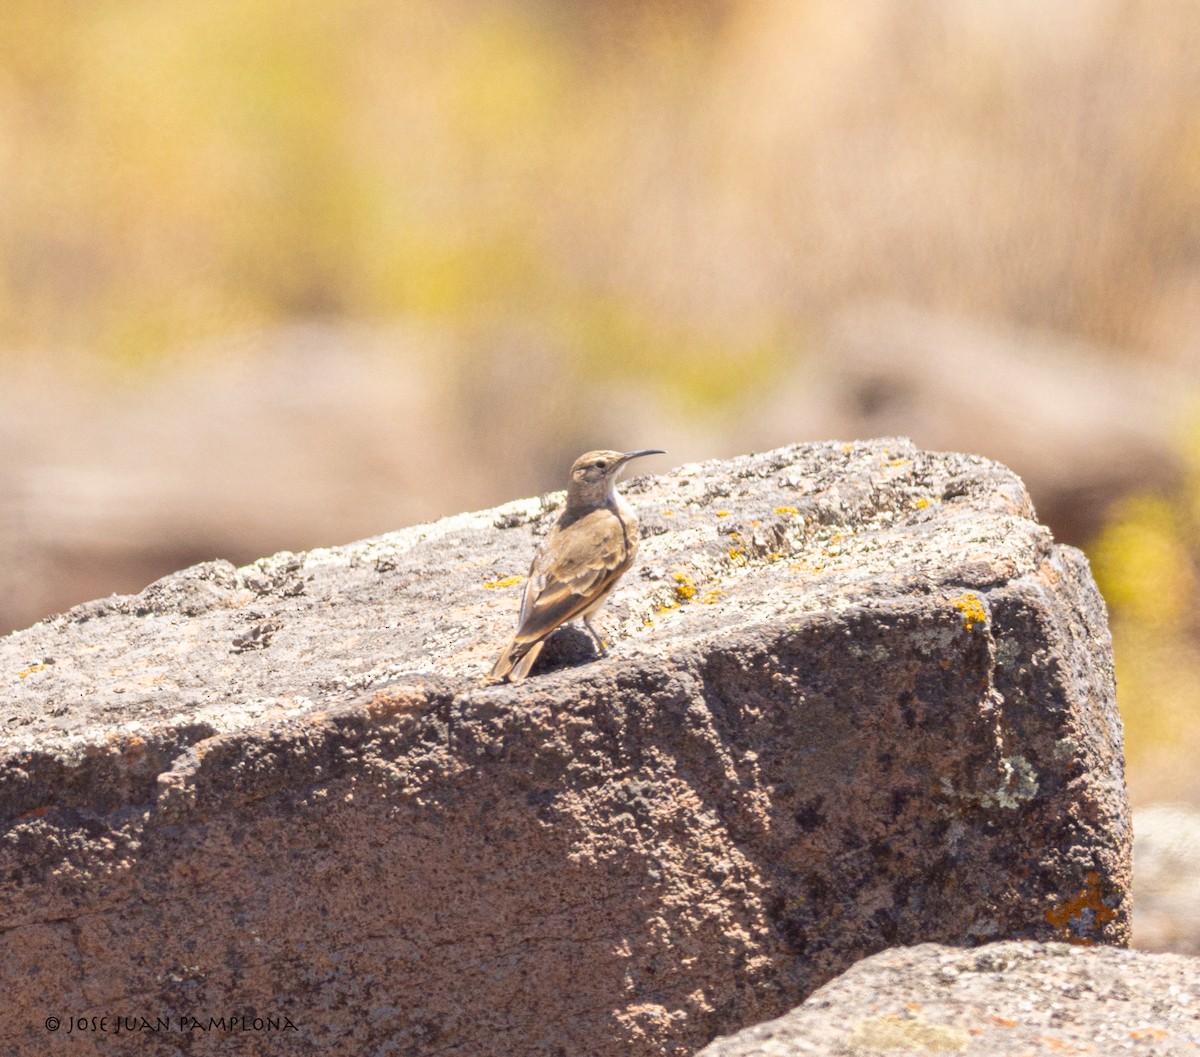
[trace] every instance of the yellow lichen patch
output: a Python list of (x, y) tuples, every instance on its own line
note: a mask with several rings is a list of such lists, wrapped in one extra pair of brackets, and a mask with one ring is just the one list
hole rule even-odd
[(798, 509), (791, 506), (781, 506), (774, 509), (776, 514), (794, 515), (798, 513)]
[(723, 518), (729, 516), (730, 511), (726, 510), (715, 510), (715, 516), (719, 518)]
[(675, 517), (675, 512), (671, 510), (666, 510), (662, 512), (664, 517)]
[(825, 567), (825, 563), (821, 561), (807, 560), (801, 560), (789, 564), (789, 569), (800, 572), (819, 572), (823, 571)]
[(730, 548), (728, 551), (728, 555), (731, 561), (738, 563), (745, 563), (745, 553), (741, 548), (736, 546)]
[(19, 678), (23, 679), (34, 673), (44, 670), (47, 666), (45, 663), (37, 663), (18, 673)]
[(694, 580), (688, 575), (684, 573), (676, 573), (672, 575), (676, 583), (675, 592), (676, 598), (680, 603), (689, 601), (695, 597), (697, 590)]
[(907, 458), (897, 458), (889, 461), (886, 465), (890, 467), (896, 467), (911, 464), (912, 460)]
[(714, 604), (724, 593), (721, 589), (711, 589), (702, 596), (701, 601), (703, 604), (710, 605)]
[(1045, 917), (1052, 927), (1061, 930), (1072, 929), (1065, 939), (1069, 942), (1088, 946), (1093, 942), (1090, 937), (1078, 935), (1081, 926), (1090, 931), (1113, 920), (1117, 915), (1117, 911), (1103, 901), (1099, 872), (1091, 871), (1086, 875), (1085, 886), (1075, 897), (1045, 911)]
[(906, 1014), (892, 1013), (864, 1018), (856, 1022), (847, 1040), (853, 1050), (923, 1052), (963, 1052), (970, 1046), (970, 1036), (965, 1029), (931, 1023), (918, 1008), (914, 1011), (911, 1003)]
[(518, 575), (515, 575), (491, 581), (485, 581), (482, 585), (487, 589), (493, 589), (509, 587), (521, 582), (524, 578)]
[(986, 624), (987, 618), (987, 612), (981, 600), (973, 593), (969, 592), (952, 600), (952, 604), (961, 612), (966, 629), (971, 630), (977, 624)]
[(925, 497), (914, 499), (913, 504), (916, 509), (924, 509), (930, 505), (930, 500)]

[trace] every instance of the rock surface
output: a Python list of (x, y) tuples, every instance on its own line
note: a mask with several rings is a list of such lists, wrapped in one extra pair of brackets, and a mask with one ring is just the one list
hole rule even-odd
[(1200, 1054), (1200, 960), (1180, 956), (1053, 944), (1002, 942), (967, 951), (931, 944), (890, 950), (860, 962), (786, 1015), (706, 1046), (696, 1057), (872, 1057), (902, 1053), (960, 1054), (964, 1057), (1034, 1057), (1069, 1054), (1152, 1054), (1158, 1057)]
[[(157, 1051), (330, 1053), (676, 1055), (789, 1008), (865, 954), (928, 940), (964, 944), (1011, 937), (1117, 943), (1127, 940), (1130, 835), (1105, 610), (1080, 553), (1054, 544), (1011, 471), (976, 457), (924, 453), (898, 440), (788, 448), (631, 481), (624, 490), (642, 515), (643, 551), (601, 617), (613, 649), (597, 661), (583, 632), (563, 630), (519, 687), (479, 685), (511, 628), (533, 543), (554, 518), (561, 495), (525, 500), (329, 550), (279, 555), (240, 569), (214, 561), (162, 579), (137, 596), (100, 599), (0, 641), (0, 969), (7, 1015), (0, 1024), (4, 1052), (43, 1053), (46, 1016), (287, 1017), (298, 1029), (279, 1036), (221, 1030), (146, 1036)], [(73, 1040), (84, 1052), (110, 1052), (100, 1034)]]

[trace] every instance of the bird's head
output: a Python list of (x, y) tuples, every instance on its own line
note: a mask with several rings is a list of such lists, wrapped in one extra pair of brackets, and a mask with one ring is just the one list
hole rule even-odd
[(666, 454), (660, 450), (648, 449), (624, 453), (608, 450), (596, 450), (581, 455), (572, 466), (568, 488), (568, 505), (600, 505), (613, 498), (617, 476), (627, 463), (636, 458), (654, 454)]

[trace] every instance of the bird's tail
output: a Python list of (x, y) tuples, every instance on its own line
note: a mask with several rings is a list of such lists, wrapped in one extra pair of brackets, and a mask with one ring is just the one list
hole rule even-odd
[(506, 679), (511, 683), (521, 682), (528, 674), (536, 660), (543, 646), (543, 640), (528, 641), (515, 637), (501, 654), (492, 670), (490, 677), (491, 681), (501, 681)]

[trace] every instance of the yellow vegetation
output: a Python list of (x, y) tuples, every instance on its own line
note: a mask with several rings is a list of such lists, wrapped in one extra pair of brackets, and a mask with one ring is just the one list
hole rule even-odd
[(1195, 764), (1200, 751), (1200, 628), (1196, 600), (1200, 587), (1200, 425), (1198, 421), (1184, 453), (1190, 470), (1182, 492), (1174, 497), (1135, 496), (1118, 503), (1106, 528), (1088, 549), (1095, 575), (1109, 608), (1114, 647), (1119, 702), (1125, 727), (1128, 770), (1135, 798), (1177, 797), (1195, 799), (1200, 793)]
[[(586, 5), (419, 0), (296, 5), (292, 0), (200, 0), (190, 5), (7, 0), (0, 5), (0, 102), (6, 147), (0, 237), (0, 327), (10, 348), (81, 349), (125, 363), (164, 358), (204, 336), (306, 316), (401, 317), (471, 329), (515, 318), (578, 358), (580, 377), (648, 383), (659, 396), (703, 408), (733, 405), (771, 380), (831, 315), (855, 300), (896, 297), (994, 319), (1012, 318), (1135, 348), (1155, 325), (1158, 296), (1189, 275), (1199, 146), (1185, 0), (1128, 6), (1102, 0), (1095, 16), (1064, 15), (1062, 47), (1050, 47), (1025, 9), (979, 16), (970, 4), (912, 13), (902, 5), (874, 5), (866, 15), (842, 4)], [(1106, 165), (1063, 164), (1063, 144), (1087, 143)], [(1150, 78), (1159, 120), (1147, 127), (1141, 103)], [(1099, 121), (1090, 87), (1097, 77), (1105, 106)], [(760, 252), (767, 230), (777, 252)]]

